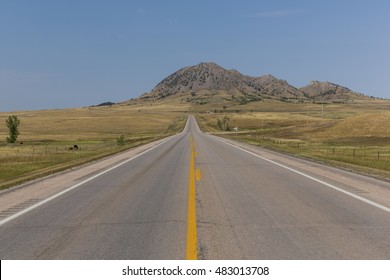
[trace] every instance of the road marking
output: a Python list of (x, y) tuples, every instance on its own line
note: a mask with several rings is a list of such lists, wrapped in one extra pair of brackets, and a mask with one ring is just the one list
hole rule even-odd
[(312, 180), (328, 187), (345, 194), (356, 199), (375, 207), (390, 213), (390, 208), (365, 198), (352, 193), (328, 183), (309, 175), (304, 173), (297, 170), (271, 160), (252, 152), (245, 149), (232, 144), (224, 140), (219, 140), (221, 139), (216, 138), (217, 140), (235, 148), (262, 159), (283, 168)]
[(79, 187), (84, 184), (97, 178), (98, 177), (115, 169), (147, 153), (172, 139), (172, 137), (169, 137), (169, 138), (158, 144), (144, 151), (133, 157), (114, 166), (91, 177), (58, 193), (50, 197), (19, 212), (4, 219), (0, 221), (0, 226), (1, 226), (13, 220), (18, 217), (31, 211), (68, 192)]
[(196, 226), (195, 191), (195, 165), (194, 161), (195, 156), (193, 138), (191, 133), (190, 140), (190, 159), (189, 176), (188, 199), (187, 227), (186, 253), (186, 260), (197, 260), (197, 247)]

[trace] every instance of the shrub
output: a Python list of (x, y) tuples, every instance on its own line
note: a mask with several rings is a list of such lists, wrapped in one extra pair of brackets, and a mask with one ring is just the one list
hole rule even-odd
[(121, 136), (117, 137), (117, 141), (116, 139), (117, 145), (124, 145), (125, 143), (125, 139), (124, 135), (119, 135)]

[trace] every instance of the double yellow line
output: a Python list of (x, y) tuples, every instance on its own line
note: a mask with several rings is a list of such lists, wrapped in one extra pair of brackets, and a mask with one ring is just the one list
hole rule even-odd
[[(195, 155), (193, 137), (191, 133), (190, 140), (190, 153), (191, 153), (190, 157), (189, 178), (188, 201), (187, 227), (186, 255), (186, 260), (197, 260), (197, 246), (196, 223), (196, 202), (195, 197), (196, 199), (195, 188)], [(197, 170), (197, 175), (196, 177), (200, 176), (200, 171)]]

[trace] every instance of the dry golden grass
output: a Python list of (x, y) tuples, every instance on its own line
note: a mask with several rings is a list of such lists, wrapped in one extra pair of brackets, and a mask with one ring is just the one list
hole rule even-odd
[[(0, 160), (2, 167), (0, 174), (0, 185), (7, 181), (38, 172), (38, 176), (45, 174), (45, 170), (55, 170), (55, 166), (67, 167), (74, 163), (80, 164), (94, 158), (110, 154), (140, 143), (165, 136), (178, 131), (183, 125), (188, 112), (197, 113), (198, 122), (203, 130), (221, 133), (217, 124), (217, 118), (230, 117), (230, 128), (238, 127), (239, 131), (231, 136), (251, 143), (318, 159), (323, 159), (384, 170), (390, 170), (390, 111), (390, 101), (357, 102), (349, 104), (321, 104), (287, 103), (269, 100), (228, 107), (229, 112), (219, 113), (223, 107), (222, 103), (192, 105), (176, 99), (159, 102), (125, 103), (109, 107), (98, 107), (58, 110), (26, 111), (7, 113), (0, 113)], [(8, 130), (5, 123), (6, 117), (12, 114), (17, 115), (21, 121), (19, 143), (24, 141), (23, 145), (6, 145), (5, 140), (8, 135)], [(119, 135), (124, 135), (126, 142), (125, 147), (117, 147), (116, 140)], [(67, 149), (74, 144), (78, 144), (82, 149), (76, 153), (69, 154)]]
[(363, 113), (363, 114), (344, 119), (337, 123), (333, 126), (323, 131), (316, 133), (315, 137), (326, 139), (332, 138), (355, 137), (390, 137), (390, 111), (380, 111), (382, 112), (370, 113)]
[[(197, 117), (202, 129), (261, 146), (315, 159), (339, 166), (346, 166), (364, 173), (376, 174), (384, 178), (390, 178), (390, 101), (375, 101), (370, 103), (338, 104), (327, 104), (323, 106), (319, 104), (284, 104), (280, 102), (266, 110), (262, 107), (263, 112), (255, 111), (252, 103), (248, 108), (252, 109), (239, 113), (219, 113), (199, 114)], [(239, 127), (238, 132), (221, 132), (217, 124), (217, 118), (221, 119), (225, 116), (230, 118), (229, 124), (230, 128)]]
[[(152, 106), (116, 106), (109, 107), (98, 107), (58, 110), (26, 111), (7, 113), (0, 113), (0, 120), (3, 119), (3, 125), (0, 124), (0, 188), (13, 184), (61, 170), (93, 160), (178, 132), (183, 126), (186, 119), (181, 107), (164, 105)], [(18, 143), (14, 144), (7, 144), (5, 140), (8, 135), (8, 130), (5, 122), (7, 115), (16, 114), (21, 121)], [(117, 142), (117, 138), (123, 134), (125, 140), (123, 145)], [(76, 144), (80, 149), (76, 151), (68, 150)]]
[[(21, 121), (20, 128), (20, 134), (18, 141), (50, 141), (89, 140), (93, 140), (112, 139), (122, 135), (129, 137), (136, 134), (151, 134), (163, 132), (175, 120), (183, 114), (179, 112), (170, 112), (169, 109), (160, 107), (158, 111), (155, 109), (131, 106), (113, 106), (111, 107), (98, 107), (74, 109), (34, 111), (14, 112)], [(5, 141), (8, 131), (5, 125), (5, 118), (12, 113), (0, 113), (0, 120), (4, 118), (4, 125), (0, 125), (0, 142)]]

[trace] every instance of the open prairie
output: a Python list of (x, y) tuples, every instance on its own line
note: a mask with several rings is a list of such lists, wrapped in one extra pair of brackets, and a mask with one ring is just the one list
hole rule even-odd
[[(313, 103), (291, 104), (279, 102), (267, 107), (265, 102), (256, 107), (254, 103), (244, 107), (237, 106), (229, 108), (221, 113), (220, 109), (204, 114), (198, 114), (198, 120), (203, 130), (268, 148), (321, 161), (330, 164), (389, 179), (390, 175), (390, 102), (381, 100), (370, 102), (358, 102), (347, 104), (317, 104)], [(229, 129), (222, 132), (218, 124), (218, 119), (222, 120), (226, 115)]]
[[(147, 102), (97, 107), (58, 110), (24, 111), (8, 113), (0, 113), (0, 119), (5, 120), (0, 127), (0, 187), (4, 187), (65, 169), (170, 135), (182, 129), (187, 113), (195, 113), (199, 124), (202, 130), (265, 147), (309, 158), (383, 178), (390, 179), (390, 102), (381, 100), (366, 102), (356, 102), (347, 104), (291, 103), (269, 100), (241, 105), (223, 106), (219, 104), (190, 105), (182, 102)], [(5, 124), (6, 116), (16, 114), (21, 121), (20, 128), (21, 133), (16, 144), (7, 144), (5, 140), (9, 132)], [(226, 116), (228, 120), (229, 131), (222, 131), (218, 125), (218, 119), (222, 120)], [(72, 149), (77, 144), (78, 150)]]
[[(182, 129), (186, 118), (181, 111), (181, 107), (163, 105), (151, 106), (116, 106), (93, 107), (74, 109), (31, 111), (24, 111), (8, 113), (0, 113), (0, 117), (3, 121), (0, 127), (0, 188), (65, 169), (142, 144), (170, 135)], [(20, 134), (15, 144), (7, 144), (5, 140), (8, 135), (8, 129), (5, 122), (8, 115), (17, 115), (20, 120)], [(78, 149), (73, 149), (76, 144)]]

